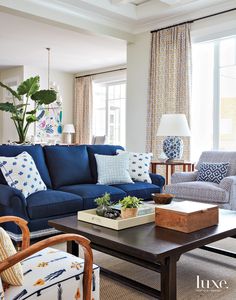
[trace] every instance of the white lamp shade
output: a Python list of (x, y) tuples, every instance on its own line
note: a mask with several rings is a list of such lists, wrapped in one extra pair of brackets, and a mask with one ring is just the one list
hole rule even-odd
[(160, 124), (159, 127), (157, 131), (157, 136), (190, 136), (191, 134), (186, 117), (184, 114), (163, 114), (161, 118)]
[(75, 133), (75, 129), (73, 124), (65, 124), (63, 128), (63, 133)]

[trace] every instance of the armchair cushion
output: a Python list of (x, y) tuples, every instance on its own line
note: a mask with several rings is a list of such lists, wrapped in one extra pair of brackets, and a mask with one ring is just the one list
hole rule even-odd
[[(54, 299), (83, 299), (83, 286), (84, 260), (67, 253), (51, 248), (47, 248), (29, 257), (22, 262), (22, 266), (24, 274), (24, 285), (19, 287), (11, 286), (5, 291), (5, 299), (35, 299), (38, 297), (43, 300)], [(95, 300), (99, 300), (99, 267), (93, 264), (93, 273), (92, 296)]]
[(186, 182), (174, 184), (167, 185), (164, 190), (168, 193), (176, 194), (176, 198), (199, 201), (210, 203), (225, 203), (229, 202), (229, 192), (221, 188), (218, 184), (210, 182), (206, 182), (197, 181), (193, 182)]
[(200, 164), (204, 162), (213, 163), (222, 163), (224, 162), (229, 163), (229, 167), (228, 171), (227, 176), (231, 176), (236, 175), (236, 151), (203, 151), (201, 155), (197, 164), (195, 168), (198, 170), (199, 170), (200, 166)]
[[(22, 268), (20, 263), (18, 263), (13, 266), (7, 269), (1, 273), (1, 279), (6, 283), (16, 286), (22, 285), (23, 281), (23, 273)], [(16, 250), (9, 236), (5, 231), (4, 229), (0, 227), (0, 261), (2, 261), (15, 254), (16, 254)]]

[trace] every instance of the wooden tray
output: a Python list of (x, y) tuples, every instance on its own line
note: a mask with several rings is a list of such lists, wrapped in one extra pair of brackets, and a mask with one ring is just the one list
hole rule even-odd
[(96, 209), (93, 209), (89, 210), (79, 211), (77, 215), (77, 218), (79, 221), (83, 221), (101, 226), (116, 230), (120, 230), (144, 224), (150, 223), (155, 221), (155, 213), (148, 214), (126, 219), (119, 218), (115, 220), (103, 217), (96, 215)]

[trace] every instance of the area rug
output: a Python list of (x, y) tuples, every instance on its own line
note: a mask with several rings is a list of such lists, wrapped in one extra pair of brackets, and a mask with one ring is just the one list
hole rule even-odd
[[(236, 259), (208, 252), (203, 250), (197, 249), (183, 255), (180, 259), (177, 266), (177, 299), (180, 300), (214, 300), (236, 300)], [(156, 273), (145, 269), (94, 251), (94, 261), (99, 265), (105, 267), (136, 280), (156, 288), (160, 288), (160, 276)], [(118, 300), (122, 299), (129, 300), (148, 300), (154, 299), (135, 290), (118, 283), (104, 276), (101, 276), (101, 300)], [(236, 239), (232, 239), (228, 238), (212, 245), (236, 252)], [(197, 279), (203, 281), (205, 288), (197, 287)], [(209, 280), (210, 288), (207, 288), (207, 280)], [(220, 281), (223, 288), (218, 288)], [(212, 280), (217, 284), (217, 288), (214, 284)]]
[[(197, 249), (182, 255), (177, 266), (177, 300), (236, 300), (236, 259), (231, 258), (199, 249)], [(160, 276), (156, 273), (101, 253), (93, 250), (94, 256), (94, 262), (99, 265), (138, 281), (159, 289), (160, 289)], [(135, 290), (110, 279), (105, 276), (101, 275), (101, 285), (100, 294), (101, 300), (150, 300), (155, 299)], [(236, 252), (236, 239), (227, 238), (219, 242), (211, 244), (217, 247)], [(203, 281), (205, 289), (197, 286), (197, 278)], [(60, 245), (60, 249), (65, 249), (65, 245)], [(223, 288), (218, 287), (221, 281)], [(209, 283), (210, 288), (207, 288), (207, 280)], [(216, 283), (217, 287), (214, 285), (213, 281)]]

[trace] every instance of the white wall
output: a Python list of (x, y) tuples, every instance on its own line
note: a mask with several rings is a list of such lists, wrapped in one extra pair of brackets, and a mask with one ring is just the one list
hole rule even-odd
[[(62, 96), (63, 106), (63, 124), (69, 123), (73, 123), (73, 108), (74, 86), (74, 75), (69, 73), (51, 70), (51, 78), (60, 88), (60, 95)], [(30, 66), (22, 66), (20, 67), (12, 68), (0, 71), (0, 81), (7, 82), (12, 79), (17, 78), (19, 83), (28, 78), (33, 76), (40, 75), (40, 85), (41, 89), (47, 89), (47, 70), (42, 68), (38, 68)], [(19, 140), (18, 139), (17, 133), (9, 113), (4, 113), (0, 112), (0, 143), (6, 143), (8, 140), (13, 141)], [(31, 126), (28, 132), (29, 137), (34, 134), (34, 125)], [(3, 89), (0, 89), (0, 99), (4, 99), (4, 94)]]
[(137, 35), (135, 43), (128, 44), (127, 53), (127, 101), (126, 124), (126, 148), (131, 151), (145, 151), (146, 139), (146, 124), (147, 112), (148, 90), (149, 69), (150, 53), (151, 34), (148, 32)]
[[(10, 113), (4, 112), (0, 112), (0, 143), (5, 143), (9, 140), (14, 141), (18, 140), (18, 135), (12, 120), (10, 118)], [(20, 67), (15, 67), (7, 69), (0, 70), (0, 79), (3, 83), (7, 84), (10, 82), (17, 81), (19, 84), (23, 79), (24, 77), (23, 66), (18, 66)], [(5, 102), (10, 100), (5, 99), (6, 91), (5, 89), (0, 88), (0, 101)]]

